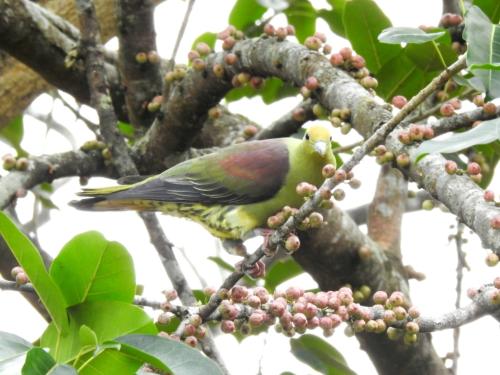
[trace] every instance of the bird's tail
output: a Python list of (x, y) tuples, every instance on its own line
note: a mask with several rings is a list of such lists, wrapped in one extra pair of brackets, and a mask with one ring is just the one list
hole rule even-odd
[(81, 210), (100, 211), (134, 210), (142, 211), (153, 210), (155, 209), (155, 202), (127, 197), (126, 191), (130, 189), (132, 185), (118, 185), (118, 186), (99, 188), (87, 188), (77, 194), (80, 196), (88, 197), (80, 200), (71, 201), (69, 205)]

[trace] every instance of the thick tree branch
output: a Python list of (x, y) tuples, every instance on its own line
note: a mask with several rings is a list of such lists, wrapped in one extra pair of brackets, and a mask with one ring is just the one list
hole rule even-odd
[[(306, 78), (314, 75), (320, 83), (320, 87), (315, 93), (320, 103), (327, 109), (340, 108), (349, 108), (351, 112), (351, 120), (353, 127), (365, 137), (389, 118), (390, 114), (386, 107), (376, 104), (374, 97), (370, 94), (354, 79), (345, 72), (332, 66), (324, 55), (309, 50), (303, 46), (286, 41), (278, 41), (274, 38), (258, 38), (239, 41), (231, 51), (239, 57), (237, 64), (227, 65), (224, 61), (225, 52), (212, 54), (206, 59), (206, 67), (202, 72), (190, 70), (184, 79), (173, 86), (162, 110), (164, 117), (154, 122), (150, 130), (135, 148), (135, 154), (142, 164), (154, 165), (159, 170), (165, 169), (161, 162), (167, 155), (184, 150), (191, 145), (193, 138), (200, 130), (203, 122), (206, 118), (208, 109), (217, 103), (232, 87), (230, 81), (234, 74), (244, 71), (260, 77), (276, 76), (297, 86), (302, 86)], [(224, 66), (225, 76), (218, 79), (213, 72), (214, 63)]]
[(90, 0), (76, 0), (82, 31), (81, 48), (85, 55), (85, 62), (86, 74), (89, 87), (92, 105), (96, 108), (100, 122), (99, 124), (102, 136), (110, 149), (112, 156), (112, 161), (120, 176), (137, 174), (137, 170), (133, 162), (128, 153), (128, 148), (117, 127), (117, 119), (112, 105), (104, 63), (102, 51), (102, 47), (98, 44), (100, 40), (99, 28), (93, 4)]
[[(5, 59), (0, 61), (0, 95), (3, 99), (0, 103), (0, 128), (6, 125), (15, 117), (21, 115), (24, 109), (40, 94), (47, 91), (51, 88), (50, 84), (33, 71), (23, 64), (12, 57), (8, 56)], [(95, 0), (97, 14), (101, 24), (103, 40), (107, 40), (112, 36), (115, 31), (115, 16), (112, 2), (108, 0)], [(77, 18), (73, 1), (59, 0), (38, 0), (38, 4), (75, 25)], [(65, 25), (61, 30), (69, 30)]]
[[(406, 213), (417, 211), (421, 209), (422, 203), (425, 200), (432, 199), (432, 195), (423, 190), (416, 193), (415, 197), (409, 197), (406, 199), (405, 210)], [(354, 221), (358, 225), (366, 224), (368, 220), (368, 214), (369, 204), (365, 204), (351, 209), (346, 210), (346, 212)]]
[[(500, 213), (500, 208), (494, 206), (485, 201), (483, 196), (484, 191), (467, 176), (450, 175), (445, 172), (445, 158), (439, 154), (431, 154), (426, 156), (416, 164), (412, 163), (408, 173), (412, 180), (428, 191), (433, 197), (441, 202), (465, 224), (475, 232), (480, 238), (484, 247), (489, 248), (496, 252), (500, 252), (500, 231), (491, 228), (490, 220)], [(417, 156), (416, 146), (404, 146), (397, 138), (397, 131), (387, 138), (386, 147), (395, 154), (408, 153), (413, 161)]]
[[(162, 84), (159, 67), (160, 59), (156, 51), (156, 34), (154, 28), (154, 0), (118, 0), (116, 6), (118, 21), (118, 36), (120, 45), (119, 54), (119, 66), (125, 88), (125, 96), (130, 122), (137, 128), (150, 126), (154, 118), (154, 113), (147, 110), (147, 104), (156, 96), (161, 94)], [(141, 62), (138, 54), (142, 54), (142, 58), (147, 60)]]
[(84, 151), (72, 151), (63, 153), (30, 158), (28, 169), (25, 171), (12, 171), (7, 175), (0, 179), (0, 208), (3, 209), (16, 197), (16, 193), (22, 190), (28, 190), (37, 185), (43, 182), (49, 182), (59, 178), (77, 176), (104, 176), (111, 177), (115, 175), (111, 168), (105, 165), (100, 151), (82, 152)]
[[(87, 103), (90, 98), (88, 86), (85, 78), (85, 71), (77, 56), (73, 56), (74, 60), (68, 67), (68, 55), (75, 53), (79, 34), (77, 29), (68, 22), (34, 3), (27, 0), (20, 0), (14, 5), (12, 1), (0, 0), (0, 8), (4, 10), (0, 19), (0, 47), (35, 71), (51, 84), (71, 94), (80, 101)], [(122, 103), (121, 92), (118, 88), (118, 75), (116, 69), (111, 64), (106, 64), (107, 74), (113, 86), (116, 113), (123, 113), (120, 108)]]
[(385, 250), (391, 252), (397, 257), (401, 257), (400, 247), (402, 218), (405, 211), (405, 204), (408, 192), (408, 185), (406, 179), (400, 171), (392, 168), (388, 165), (383, 165), (380, 171), (375, 195), (368, 211), (368, 235)]

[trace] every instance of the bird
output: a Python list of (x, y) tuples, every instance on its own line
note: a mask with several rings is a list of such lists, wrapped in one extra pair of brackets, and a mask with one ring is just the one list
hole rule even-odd
[(296, 193), (296, 186), (303, 181), (317, 186), (323, 182), (322, 167), (327, 164), (337, 165), (332, 149), (332, 138), (330, 129), (323, 125), (314, 123), (305, 130), (303, 138), (279, 138), (238, 143), (209, 154), (182, 162), (155, 176), (149, 177), (136, 183), (109, 187), (84, 189), (78, 195), (86, 198), (70, 202), (73, 207), (84, 210), (101, 211), (131, 210), (142, 211), (159, 211), (166, 214), (190, 219), (202, 225), (213, 235), (222, 240), (225, 248), (235, 246), (267, 226), (267, 219), (285, 206), (300, 207), (305, 198)]

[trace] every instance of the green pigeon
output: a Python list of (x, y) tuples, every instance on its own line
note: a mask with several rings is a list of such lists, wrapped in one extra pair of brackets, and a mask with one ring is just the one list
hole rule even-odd
[(92, 197), (70, 203), (80, 209), (101, 211), (116, 210), (159, 211), (171, 215), (188, 218), (203, 225), (213, 235), (223, 240), (240, 241), (249, 237), (257, 230), (266, 227), (267, 219), (278, 212), (285, 206), (300, 207), (305, 199), (296, 193), (296, 187), (301, 181), (320, 186), (323, 180), (322, 167), (327, 164), (335, 164), (335, 159), (331, 147), (331, 134), (329, 129), (322, 125), (314, 124), (306, 129), (303, 139), (291, 138), (283, 138), (246, 142), (233, 145), (216, 152), (180, 163), (160, 174), (134, 184), (92, 189), (85, 189), (78, 195)]

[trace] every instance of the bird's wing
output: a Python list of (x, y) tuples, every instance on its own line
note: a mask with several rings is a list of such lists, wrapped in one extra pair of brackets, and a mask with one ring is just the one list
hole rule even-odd
[(197, 203), (209, 205), (216, 204), (228, 205), (233, 204), (248, 204), (262, 201), (273, 197), (281, 188), (285, 182), (290, 167), (289, 162), (289, 140), (280, 139), (266, 141), (248, 142), (232, 146), (215, 153), (181, 163), (158, 176), (137, 184), (126, 190), (119, 191), (108, 196), (107, 199), (135, 199), (150, 200), (174, 203)]

